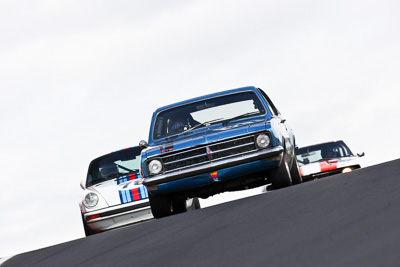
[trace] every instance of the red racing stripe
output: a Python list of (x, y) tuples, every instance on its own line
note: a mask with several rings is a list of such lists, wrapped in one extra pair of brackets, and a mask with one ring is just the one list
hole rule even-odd
[(129, 175), (129, 180), (133, 180), (137, 178), (136, 177), (134, 173), (130, 174)]
[(134, 201), (139, 200), (140, 200), (140, 197), (138, 188), (134, 188), (133, 190), (132, 188), (132, 194)]
[(324, 162), (320, 162), (320, 163), (321, 172), (330, 171), (328, 170), (333, 170), (337, 169), (337, 162), (332, 162), (330, 163), (326, 161), (322, 161)]

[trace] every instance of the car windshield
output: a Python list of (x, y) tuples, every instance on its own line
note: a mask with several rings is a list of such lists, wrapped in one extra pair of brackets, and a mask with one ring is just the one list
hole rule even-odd
[(343, 141), (336, 141), (338, 142), (333, 142), (304, 147), (298, 149), (296, 153), (299, 166), (301, 166), (315, 162), (337, 158), (353, 156), (352, 152), (350, 150)]
[(257, 95), (253, 92), (241, 92), (217, 97), (199, 101), (177, 107), (160, 112), (156, 117), (152, 136), (154, 140), (188, 131), (217, 123), (225, 122), (261, 114), (265, 114), (265, 109)]
[(96, 159), (91, 162), (89, 168), (86, 183), (88, 186), (92, 185), (112, 179), (120, 177), (132, 173), (138, 173), (140, 166), (140, 155), (142, 148), (135, 147), (114, 152), (103, 156)]

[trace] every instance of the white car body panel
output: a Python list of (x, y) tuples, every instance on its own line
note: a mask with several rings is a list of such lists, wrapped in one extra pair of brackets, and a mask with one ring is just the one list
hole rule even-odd
[[(118, 179), (113, 179), (102, 183), (96, 184), (85, 189), (82, 195), (82, 201), (88, 192), (95, 192), (99, 197), (99, 202), (94, 208), (90, 209), (81, 204), (81, 209), (88, 226), (95, 232), (100, 232), (154, 218), (151, 211), (146, 188), (141, 184), (142, 178), (138, 178), (118, 184)], [(142, 192), (141, 196), (136, 194), (135, 198), (137, 199), (120, 197), (122, 192), (132, 191), (137, 192)], [(89, 216), (96, 215), (101, 214), (100, 218), (89, 219)]]
[(302, 176), (306, 176), (319, 173), (324, 171), (338, 169), (348, 167), (357, 166), (357, 165), (361, 166), (361, 159), (358, 157), (345, 157), (347, 158), (342, 158), (332, 159), (327, 161), (323, 161), (307, 164), (299, 167), (301, 172)]

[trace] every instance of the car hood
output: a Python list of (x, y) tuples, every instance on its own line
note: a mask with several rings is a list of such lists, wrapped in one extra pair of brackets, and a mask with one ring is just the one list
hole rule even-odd
[(307, 164), (299, 167), (302, 176), (305, 176), (314, 174), (327, 171), (353, 166), (360, 165), (360, 161), (359, 157), (351, 156), (353, 157), (350, 157), (336, 158)]
[(258, 119), (230, 125), (222, 126), (221, 124), (217, 125), (213, 125), (209, 127), (205, 127), (183, 134), (175, 136), (175, 138), (165, 139), (158, 141), (156, 145), (147, 149), (142, 155), (144, 155), (148, 157), (172, 151), (178, 150), (221, 140), (226, 138), (243, 135), (244, 134), (260, 131), (266, 129), (266, 119)]
[(107, 181), (102, 183), (96, 184), (87, 189), (94, 191), (100, 195), (107, 202), (108, 206), (113, 206), (127, 203), (148, 198), (147, 190), (142, 184), (142, 179), (138, 172), (137, 174), (132, 174), (121, 177)]

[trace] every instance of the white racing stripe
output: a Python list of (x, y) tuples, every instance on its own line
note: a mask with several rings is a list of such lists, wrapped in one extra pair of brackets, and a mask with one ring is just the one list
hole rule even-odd
[(321, 168), (319, 163), (311, 163), (313, 164), (309, 164), (302, 166), (301, 167), (303, 175), (304, 176), (306, 176), (312, 174), (321, 172)]

